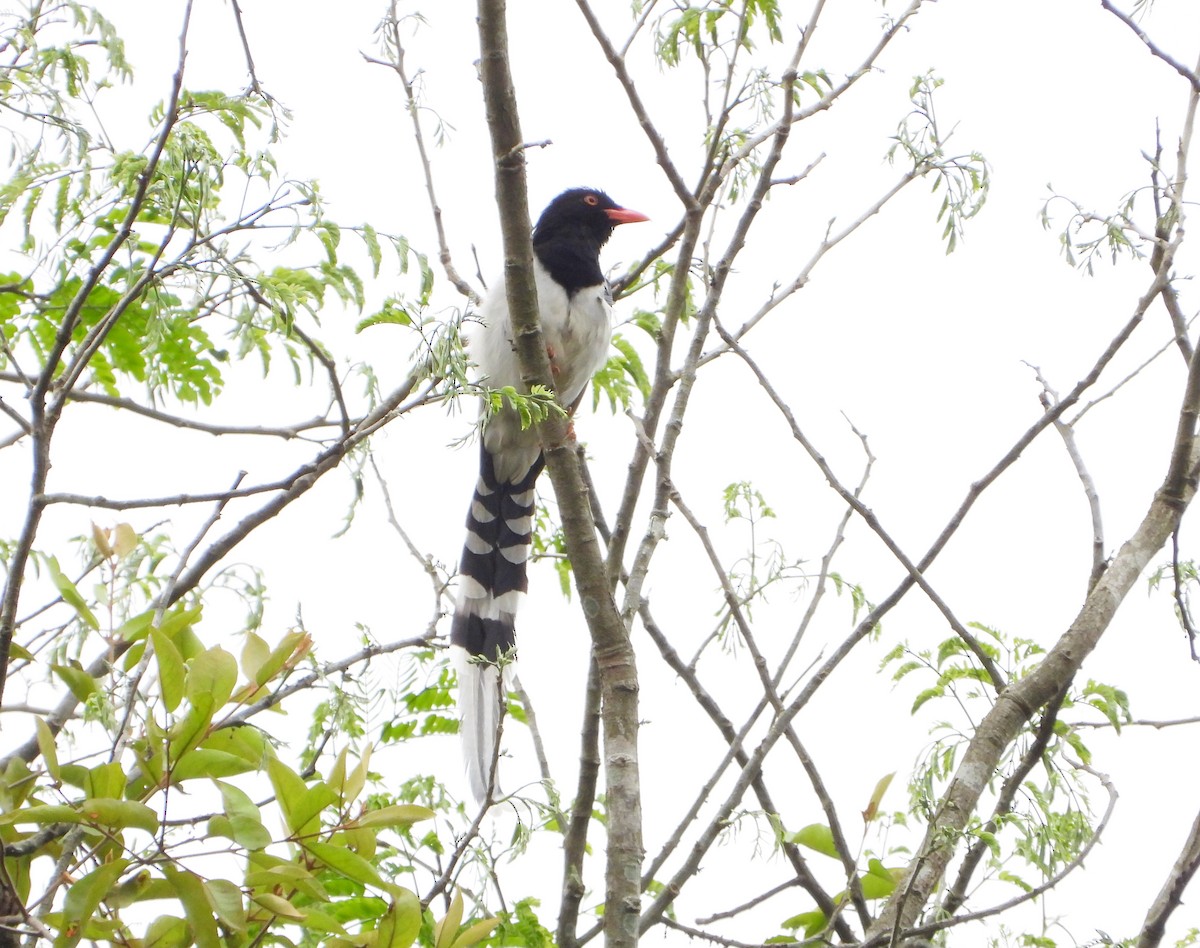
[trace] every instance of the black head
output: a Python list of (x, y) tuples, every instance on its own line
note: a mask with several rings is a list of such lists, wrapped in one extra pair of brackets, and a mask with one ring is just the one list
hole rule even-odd
[(566, 191), (554, 199), (543, 212), (533, 231), (533, 245), (538, 258), (555, 279), (571, 293), (586, 286), (594, 286), (603, 282), (603, 275), (599, 265), (599, 252), (618, 224), (649, 220), (644, 214), (620, 207), (606, 193), (594, 189), (579, 188)]

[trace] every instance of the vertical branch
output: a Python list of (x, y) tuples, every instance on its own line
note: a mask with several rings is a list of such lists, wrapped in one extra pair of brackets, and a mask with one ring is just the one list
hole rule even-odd
[[(634, 655), (628, 634), (618, 613), (595, 532), (589, 498), (565, 418), (553, 417), (538, 426), (553, 484), (582, 609), (587, 620), (600, 677), (608, 830), (604, 927), (607, 946), (632, 947), (637, 943), (640, 867), (642, 856), (640, 789), (637, 744), (638, 718), (638, 683)], [(538, 318), (522, 139), (509, 62), (504, 0), (478, 0), (482, 79), (487, 119), (493, 145), (497, 196), (503, 236), (508, 307), (524, 384), (549, 383), (551, 375)]]

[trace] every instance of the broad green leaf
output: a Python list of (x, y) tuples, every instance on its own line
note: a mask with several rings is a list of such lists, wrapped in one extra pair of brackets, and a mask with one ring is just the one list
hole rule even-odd
[(310, 907), (306, 907), (302, 910), (304, 914), (303, 928), (308, 931), (318, 931), (340, 935), (347, 934), (346, 930), (337, 919), (323, 911)]
[(368, 827), (383, 826), (390, 827), (406, 827), (417, 821), (433, 818), (436, 814), (429, 808), (413, 804), (398, 804), (364, 812), (355, 822), (357, 826)]
[(221, 727), (211, 732), (203, 741), (201, 745), (206, 750), (218, 751), (242, 758), (255, 769), (263, 769), (275, 753), (268, 737), (263, 730), (253, 725), (242, 724), (231, 726)]
[(19, 825), (32, 823), (39, 825), (44, 825), (62, 822), (67, 823), (80, 823), (82, 819), (79, 812), (69, 805), (43, 805), (39, 804), (14, 810), (0, 815), (0, 825)]
[(231, 881), (222, 879), (212, 879), (203, 883), (208, 900), (216, 915), (226, 927), (239, 934), (245, 934), (247, 927), (246, 912), (241, 889)]
[(185, 667), (181, 654), (171, 639), (159, 629), (151, 628), (150, 633), (159, 672), (161, 687), (165, 709), (169, 712), (175, 712), (184, 697)]
[(871, 900), (889, 897), (895, 889), (896, 885), (903, 875), (903, 869), (888, 869), (877, 859), (873, 858), (869, 860), (869, 871), (859, 879), (864, 897)]
[(792, 930), (802, 929), (806, 938), (815, 935), (827, 926), (827, 920), (825, 914), (819, 910), (814, 910), (795, 915), (781, 923), (781, 927)]
[(413, 893), (401, 888), (389, 907), (388, 912), (379, 923), (376, 948), (410, 948), (420, 931), (422, 916), (419, 902)]
[(268, 764), (268, 773), (278, 802), (283, 812), (285, 824), (291, 832), (297, 832), (291, 814), (298, 809), (308, 789), (302, 778), (283, 762), (274, 758)]
[(273, 914), (298, 921), (304, 920), (304, 913), (283, 897), (270, 893), (258, 893), (251, 896), (253, 901)]
[(321, 811), (337, 802), (337, 796), (323, 781), (317, 780), (310, 787), (292, 770), (275, 757), (268, 764), (268, 772), (290, 833), (296, 835), (308, 835), (316, 831), (318, 825), (315, 820)]
[(146, 898), (152, 891), (152, 885), (155, 881), (148, 869), (143, 869), (111, 889), (105, 897), (105, 904), (111, 908), (122, 908)]
[(147, 927), (145, 936), (141, 943), (142, 948), (186, 948), (191, 942), (187, 923), (184, 919), (173, 916), (162, 915), (154, 919)]
[(307, 645), (308, 634), (297, 630), (286, 634), (281, 638), (280, 642), (258, 669), (254, 679), (256, 684), (263, 685), (274, 678), (287, 662), (302, 647)]
[(216, 921), (203, 881), (195, 874), (166, 865), (163, 869), (164, 873), (173, 886), (180, 902), (182, 903), (194, 943), (201, 948), (221, 948), (222, 942), (219, 935)]
[(170, 761), (179, 761), (190, 751), (199, 745), (208, 735), (213, 716), (213, 707), (203, 696), (199, 696), (191, 702), (191, 706), (186, 714), (172, 726), (169, 750)]
[(7, 759), (0, 781), (0, 809), (9, 810), (19, 808), (36, 788), (36, 782), (26, 761), (15, 754)]
[(79, 702), (86, 702), (91, 695), (98, 691), (96, 681), (82, 669), (71, 665), (51, 664), (52, 671), (60, 677)]
[(113, 529), (111, 542), (113, 551), (119, 558), (124, 558), (137, 547), (139, 540), (137, 533), (130, 524), (123, 522), (117, 524)]
[(345, 805), (356, 800), (364, 788), (369, 774), (369, 767), (372, 745), (366, 744), (363, 749), (359, 762), (349, 774), (341, 790), (342, 801)]
[(103, 865), (75, 881), (66, 892), (63, 905), (63, 926), (55, 943), (56, 947), (76, 944), (84, 925), (94, 913), (102, 900), (128, 865), (128, 860), (119, 858)]
[(73, 582), (63, 574), (56, 558), (52, 556), (46, 558), (45, 562), (52, 581), (65, 602), (73, 607), (84, 622), (94, 630), (99, 630), (100, 624)]
[(52, 779), (60, 781), (57, 751), (54, 734), (41, 716), (37, 716), (35, 720), (38, 746), (48, 772)]
[(335, 759), (326, 778), (327, 785), (335, 792), (345, 798), (346, 761), (349, 747), (343, 747)]
[(234, 786), (219, 780), (214, 780), (222, 796), (225, 814), (228, 819), (232, 838), (240, 844), (251, 850), (264, 849), (271, 841), (271, 836), (262, 823), (259, 809), (245, 792)]
[(10, 660), (34, 661), (34, 654), (17, 642), (10, 642), (9, 652), (10, 654)]
[(189, 701), (194, 705), (207, 704), (209, 708), (218, 709), (227, 702), (236, 683), (238, 670), (236, 661), (232, 655), (220, 647), (213, 647), (192, 659), (187, 671), (186, 684), (186, 693)]
[(172, 780), (177, 783), (191, 779), (225, 777), (248, 772), (256, 769), (255, 765), (238, 756), (219, 751), (196, 747), (184, 753), (172, 769)]
[(152, 626), (155, 612), (152, 608), (128, 620), (117, 629), (115, 636), (123, 641), (130, 642), (136, 641), (145, 635)]
[(835, 859), (840, 859), (831, 831), (828, 826), (821, 824), (812, 824), (792, 833), (786, 835), (786, 840), (806, 847)]
[(200, 604), (192, 607), (179, 607), (164, 616), (159, 627), (161, 631), (175, 642), (185, 660), (193, 658), (194, 654), (184, 646), (184, 633), (201, 620), (203, 608)]
[(84, 789), (88, 797), (98, 797), (120, 798), (125, 796), (126, 777), (120, 763), (110, 762), (97, 765), (89, 769), (88, 776)]
[(140, 802), (108, 798), (92, 798), (83, 801), (80, 805), (80, 814), (86, 821), (118, 829), (131, 828), (141, 829), (150, 834), (155, 833), (159, 827), (159, 818), (154, 810)]
[(460, 890), (456, 889), (445, 916), (436, 924), (434, 933), (435, 941), (435, 948), (451, 948), (461, 924), (463, 912), (463, 902)]
[(258, 851), (247, 854), (251, 868), (245, 878), (245, 885), (256, 891), (276, 891), (280, 886), (290, 891), (294, 889), (306, 895), (313, 901), (330, 902), (330, 895), (316, 877), (303, 866), (296, 863), (273, 856), (266, 852)]
[(380, 888), (385, 888), (386, 884), (373, 865), (362, 857), (343, 846), (306, 840), (303, 844), (305, 848), (327, 866), (355, 881)]
[(270, 647), (263, 638), (252, 631), (246, 633), (246, 639), (241, 652), (241, 665), (243, 673), (249, 681), (254, 681), (259, 670), (271, 655)]
[(462, 931), (453, 943), (452, 948), (468, 948), (487, 938), (502, 921), (499, 916), (475, 922)]

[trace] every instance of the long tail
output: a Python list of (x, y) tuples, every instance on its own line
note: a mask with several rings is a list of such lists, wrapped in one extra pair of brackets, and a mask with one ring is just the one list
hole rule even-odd
[[(507, 451), (490, 451), (486, 436), (481, 447), (480, 473), (466, 522), (467, 534), (460, 564), (459, 591), (450, 632), (459, 682), (460, 733), (469, 785), (477, 800), (484, 801), (490, 783), (495, 797), (500, 791), (493, 773), (503, 685), (506, 689), (512, 682), (511, 660), (515, 647), (515, 615), (520, 596), (527, 590), (527, 564), (531, 539), (535, 484), (545, 462), (538, 448)], [(498, 659), (503, 659), (504, 682), (498, 682)]]

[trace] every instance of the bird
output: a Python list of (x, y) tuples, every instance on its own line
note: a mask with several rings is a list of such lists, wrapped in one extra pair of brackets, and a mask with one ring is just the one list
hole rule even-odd
[[(519, 414), (508, 404), (488, 416), (485, 403), (478, 478), (468, 513), (450, 639), (459, 685), (460, 733), (469, 788), (478, 803), (501, 795), (493, 770), (503, 694), (514, 684), (515, 618), (518, 602), (528, 587), (526, 567), (531, 543), (536, 481), (545, 463), (536, 429), (522, 428)], [(602, 190), (573, 187), (554, 198), (539, 217), (532, 234), (534, 274), (542, 331), (551, 365), (553, 384), (559, 404), (573, 413), (594, 373), (605, 364), (611, 340), (611, 294), (599, 262), (600, 251), (617, 225), (649, 220), (644, 214), (619, 206)], [(493, 390), (511, 386), (521, 391), (522, 379), (510, 324), (504, 279), (494, 282), (479, 306), (479, 329), (468, 337), (468, 350), (478, 369), (481, 384)]]

